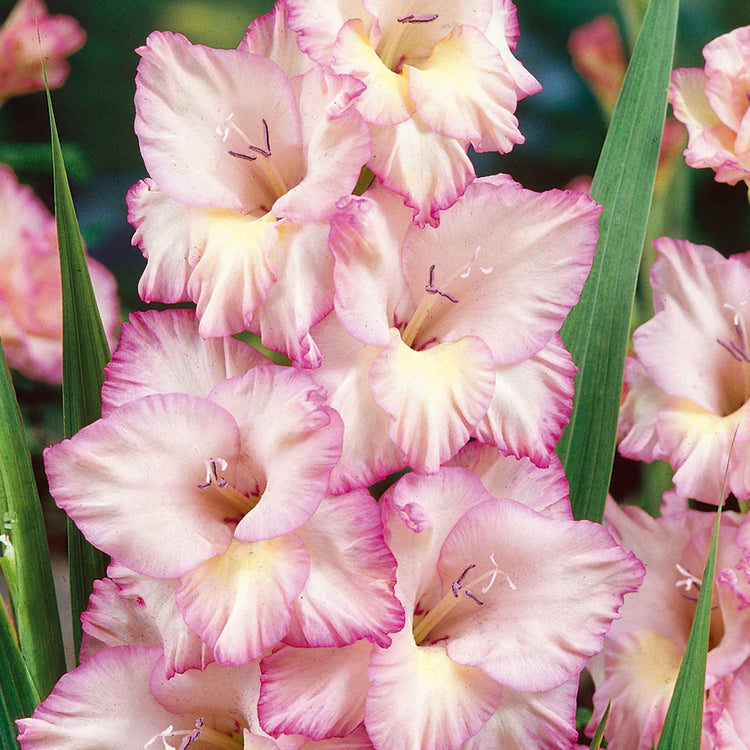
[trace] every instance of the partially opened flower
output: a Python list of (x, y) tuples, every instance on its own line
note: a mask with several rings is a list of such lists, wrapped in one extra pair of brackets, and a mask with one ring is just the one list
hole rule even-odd
[[(695, 245), (689, 242), (662, 238), (655, 243), (658, 255), (651, 274), (656, 316), (636, 330), (633, 336), (635, 356), (627, 361), (625, 376), (629, 392), (621, 410), (620, 431), (623, 438), (618, 449), (623, 455), (645, 461), (667, 459), (675, 471), (674, 482), (679, 494), (713, 504), (720, 503), (724, 471), (729, 461), (726, 493), (733, 493), (740, 499), (750, 498), (750, 476), (746, 458), (750, 442), (750, 344), (750, 267), (747, 253), (726, 258), (710, 247)], [(730, 447), (736, 431), (736, 439), (731, 458)]]
[[(645, 563), (647, 574), (641, 589), (626, 601), (619, 620), (613, 624), (602, 651), (589, 666), (595, 681), (594, 714), (588, 730), (596, 727), (611, 697), (612, 701), (606, 733), (610, 748), (646, 750), (657, 744), (690, 632), (711, 539), (714, 515), (686, 509), (655, 519), (640, 509), (632, 506), (621, 508), (609, 500), (605, 516), (606, 524), (620, 544), (634, 552)], [(742, 550), (737, 542), (741, 519), (738, 514), (726, 512), (722, 516), (710, 628), (706, 683), (715, 692), (709, 703), (715, 712), (720, 695), (750, 656), (750, 578), (741, 566)], [(714, 715), (711, 724), (719, 720)]]
[(330, 241), (335, 258), (335, 312), (313, 330), (324, 359), (316, 374), (345, 423), (343, 458), (333, 477), (334, 488), (365, 485), (407, 464), (420, 471), (435, 472), (473, 436), (517, 457), (526, 456), (541, 467), (547, 464), (571, 409), (575, 368), (557, 333), (570, 308), (575, 304), (590, 267), (597, 235), (598, 206), (587, 196), (570, 192), (532, 193), (504, 176), (476, 180), (453, 208), (443, 214), (440, 227), (421, 229), (412, 224), (397, 195), (381, 186), (347, 202), (332, 221)]
[(541, 90), (540, 85), (512, 55), (519, 33), (515, 7), (510, 0), (440, 0), (422, 8), (392, 0), (285, 0), (289, 15), (289, 25), (298, 33), (299, 45), (313, 60), (337, 73), (354, 75), (367, 86), (355, 105), (370, 125), (374, 146), (368, 166), (390, 188), (404, 196), (417, 224), (437, 224), (439, 211), (452, 205), (475, 175), (465, 150), (470, 142), (477, 151), (498, 151), (504, 154), (523, 141), (514, 113), (518, 99)]
[(750, 187), (750, 47), (750, 26), (745, 26), (718, 37), (704, 47), (705, 68), (681, 68), (673, 72), (670, 98), (676, 118), (687, 126), (690, 141), (684, 155), (688, 165), (697, 168), (713, 168), (716, 181), (732, 184), (743, 181)]
[[(28, 186), (19, 184), (13, 171), (8, 166), (0, 165), (0, 262), (2, 269), (0, 276), (0, 335), (9, 365), (31, 379), (56, 384), (62, 381), (62, 299), (60, 266), (54, 217)], [(103, 322), (110, 344), (114, 342), (119, 324), (119, 304), (114, 276), (96, 260), (87, 257), (87, 263)]]
[(19, 0), (0, 29), (0, 104), (10, 97), (44, 89), (44, 82), (40, 52), (40, 40), (45, 59), (46, 72), (50, 88), (57, 88), (63, 84), (68, 75), (70, 67), (65, 58), (82, 48), (86, 38), (85, 32), (74, 18), (66, 15), (49, 15), (43, 0)]
[[(149, 260), (139, 290), (145, 301), (196, 301), (202, 336), (221, 336), (248, 329), (261, 334), (264, 345), (285, 352), (302, 365), (313, 366), (320, 360), (308, 329), (332, 308), (332, 260), (326, 244), (328, 224), (338, 199), (352, 190), (371, 147), (366, 125), (349, 104), (363, 87), (357, 80), (313, 68), (300, 75), (296, 69), (288, 75), (277, 63), (253, 51), (270, 43), (262, 34), (282, 28), (269, 17), (255, 23), (245, 43), (235, 50), (219, 50), (191, 44), (183, 36), (155, 31), (142, 49), (136, 84), (136, 131), (150, 178), (135, 185), (128, 194), (129, 219), (136, 229), (134, 239)], [(288, 46), (273, 50), (280, 63), (289, 64)]]

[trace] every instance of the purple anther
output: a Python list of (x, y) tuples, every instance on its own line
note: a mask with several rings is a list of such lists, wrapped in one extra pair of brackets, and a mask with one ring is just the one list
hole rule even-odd
[(210, 481), (207, 481), (198, 485), (197, 484), (197, 488), (202, 489), (208, 488), (209, 487), (211, 483)]
[(400, 23), (427, 23), (435, 20), (438, 18), (438, 14), (411, 14), (404, 16), (400, 17), (396, 20)]
[(270, 142), (269, 135), (269, 130), (267, 122), (265, 119), (262, 119), (263, 129), (264, 127), (265, 145), (265, 149), (248, 144), (249, 149), (258, 153), (262, 155), (267, 158), (271, 156)]
[(226, 479), (222, 478), (221, 480), (217, 479), (217, 485), (219, 488), (223, 488), (227, 486), (228, 483)]
[(737, 355), (737, 358), (741, 361), (750, 362), (750, 359), (745, 352), (743, 348), (736, 344), (733, 340), (730, 345)]
[(458, 598), (460, 589), (463, 588), (461, 584), (457, 582), (455, 582), (451, 584), (451, 589), (453, 594), (455, 598)]
[(481, 606), (485, 603), (479, 599), (473, 592), (467, 589), (465, 592), (466, 596), (474, 601), (479, 605)]
[(448, 293), (441, 290), (434, 286), (434, 276), (435, 264), (430, 266), (429, 274), (429, 278), (428, 282), (425, 286), (425, 292), (432, 294), (437, 294), (446, 298), (455, 303), (459, 303), (458, 299)]
[(461, 583), (468, 572), (472, 569), (476, 567), (476, 565), (474, 564), (469, 564), (471, 565), (467, 566), (459, 577), (456, 582), (457, 584), (461, 584)]
[(258, 158), (255, 156), (243, 154), (235, 151), (230, 150), (226, 153), (234, 157), (251, 161), (254, 161)]

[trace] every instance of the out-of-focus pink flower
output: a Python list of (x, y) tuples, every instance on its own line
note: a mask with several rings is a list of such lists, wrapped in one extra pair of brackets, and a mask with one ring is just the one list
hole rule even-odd
[[(668, 460), (675, 471), (674, 481), (678, 494), (714, 504), (720, 503), (723, 474), (729, 460), (726, 494), (733, 493), (740, 499), (750, 498), (750, 469), (746, 460), (750, 442), (750, 253), (723, 258), (716, 250), (685, 241), (662, 238), (654, 243), (658, 256), (651, 273), (656, 316), (636, 330), (633, 337), (635, 356), (626, 361), (625, 380), (628, 392), (620, 414), (621, 455), (649, 462), (658, 459)], [(738, 433), (731, 459), (729, 451), (736, 428)]]
[(308, 61), (283, 31), (283, 8), (255, 22), (238, 50), (219, 50), (189, 43), (184, 37), (166, 32), (152, 32), (143, 48), (136, 81), (136, 131), (149, 178), (136, 184), (128, 194), (129, 220), (136, 230), (133, 240), (149, 260), (138, 290), (145, 301), (196, 301), (202, 336), (225, 336), (248, 329), (260, 334), (265, 346), (287, 353), (299, 365), (312, 367), (319, 364), (319, 353), (308, 332), (333, 307), (332, 260), (327, 245), (328, 220), (335, 213), (337, 200), (351, 192), (372, 149), (366, 124), (350, 104), (364, 86), (351, 76), (337, 76), (316, 66), (300, 73)]
[(40, 90), (44, 88), (38, 33), (40, 34), (49, 86), (53, 89), (62, 85), (68, 75), (70, 66), (65, 58), (80, 49), (85, 42), (86, 34), (75, 19), (66, 15), (48, 15), (46, 5), (40, 0), (19, 0), (0, 29), (0, 103), (13, 96)]
[(743, 180), (750, 188), (750, 26), (745, 26), (718, 37), (704, 47), (703, 54), (706, 62), (704, 69), (684, 68), (673, 71), (670, 98), (676, 118), (687, 126), (689, 137), (688, 147), (684, 153), (689, 166), (697, 168), (711, 168), (716, 172), (715, 181), (733, 184)]
[(402, 195), (413, 210), (415, 223), (437, 225), (439, 211), (452, 205), (475, 175), (465, 150), (470, 142), (477, 151), (509, 152), (515, 144), (524, 142), (514, 113), (518, 99), (541, 90), (539, 84), (512, 55), (519, 33), (515, 7), (510, 0), (470, 1), (434, 0), (419, 13), (398, 0), (286, 0), (290, 25), (298, 34), (300, 48), (318, 63), (335, 72), (355, 76), (367, 86), (355, 105), (369, 124), (374, 144), (369, 166), (387, 186)]
[[(621, 611), (621, 618), (613, 624), (602, 651), (589, 666), (596, 684), (591, 731), (596, 727), (611, 696), (612, 702), (606, 733), (610, 748), (646, 750), (657, 744), (689, 635), (711, 539), (715, 515), (688, 509), (655, 519), (640, 509), (632, 506), (621, 508), (609, 500), (605, 517), (606, 524), (618, 542), (635, 553), (646, 565), (647, 575), (639, 591), (627, 599)], [(742, 668), (750, 655), (750, 576), (742, 567), (743, 549), (737, 544), (742, 516), (727, 511), (723, 517), (717, 558), (707, 666), (706, 687), (713, 689), (713, 697), (707, 702), (706, 711), (713, 711), (710, 724), (726, 723), (728, 716), (719, 719), (727, 704), (726, 693), (732, 681), (738, 678), (737, 699), (743, 692), (742, 681), (748, 678)], [(743, 745), (708, 744), (704, 747), (739, 747)]]
[[(54, 218), (29, 187), (19, 184), (13, 171), (8, 166), (0, 165), (0, 297), (0, 335), (9, 365), (31, 379), (56, 384), (62, 381), (62, 296), (59, 258)], [(106, 333), (111, 345), (115, 341), (119, 324), (119, 304), (114, 276), (102, 265), (90, 257), (86, 259)]]
[(576, 303), (591, 264), (597, 236), (598, 207), (588, 196), (558, 191), (532, 193), (505, 176), (478, 179), (442, 218), (439, 228), (421, 229), (413, 225), (398, 196), (381, 186), (347, 202), (331, 223), (330, 245), (335, 257), (335, 312), (313, 329), (324, 359), (316, 374), (345, 423), (343, 457), (333, 476), (334, 488), (346, 489), (367, 484), (407, 464), (420, 471), (435, 472), (473, 436), (517, 457), (526, 456), (540, 466), (546, 466), (571, 409), (574, 366), (557, 333), (571, 307)]
[(601, 15), (590, 22), (574, 29), (569, 37), (568, 48), (575, 69), (587, 83), (605, 113), (609, 116), (613, 113), (627, 69), (628, 61), (615, 19), (609, 15)]

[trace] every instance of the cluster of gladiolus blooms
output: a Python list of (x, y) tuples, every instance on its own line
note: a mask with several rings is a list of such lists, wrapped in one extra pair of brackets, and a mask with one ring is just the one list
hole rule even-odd
[[(197, 309), (138, 312), (124, 325), (104, 382), (101, 419), (44, 453), (51, 494), (91, 543), (111, 557), (107, 578), (96, 583), (83, 623), (81, 666), (64, 676), (31, 718), (18, 721), (22, 748), (413, 748), (572, 747), (578, 679), (645, 578), (643, 565), (631, 550), (640, 545), (614, 520), (612, 528), (573, 519), (563, 470), (553, 451), (571, 412), (575, 367), (558, 333), (593, 263), (599, 208), (589, 196), (571, 191), (531, 192), (504, 175), (476, 179), (466, 150), (507, 152), (523, 140), (514, 113), (517, 100), (540, 87), (512, 54), (519, 31), (510, 0), (433, 1), (427, 11), (393, 0), (285, 0), (251, 26), (237, 50), (209, 49), (169, 32), (154, 32), (141, 49), (136, 85), (136, 130), (148, 175), (128, 193), (129, 217), (147, 264), (139, 289), (145, 301), (194, 302)], [(726, 572), (727, 605), (746, 602), (748, 526), (738, 522), (732, 550), (742, 551)], [(232, 334), (248, 331), (291, 363), (279, 366)], [(717, 349), (746, 352), (737, 322)], [(674, 570), (693, 582), (702, 549)], [(722, 684), (715, 700), (742, 699), (742, 687)], [(657, 417), (649, 444), (669, 451)], [(377, 502), (367, 488), (390, 477), (394, 480)], [(352, 194), (363, 170), (377, 177), (369, 188)]]

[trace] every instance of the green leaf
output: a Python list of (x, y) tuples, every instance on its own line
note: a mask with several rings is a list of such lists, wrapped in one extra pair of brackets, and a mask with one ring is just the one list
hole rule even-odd
[(2, 667), (0, 671), (0, 747), (8, 749), (20, 747), (16, 740), (17, 730), (14, 720), (31, 714), (40, 701), (40, 698), (26, 664), (19, 650), (13, 629), (4, 602), (0, 601), (0, 663)]
[[(63, 430), (65, 437), (69, 437), (101, 416), (101, 389), (104, 375), (103, 370), (111, 355), (102, 324), (88, 270), (55, 121), (50, 93), (47, 89), (52, 146), (55, 211), (61, 270), (63, 307)], [(104, 555), (87, 543), (73, 523), (68, 520), (68, 547), (75, 654), (79, 653), (81, 637), (80, 613), (86, 608), (94, 579), (105, 576), (106, 562)]]
[[(45, 698), (65, 669), (64, 651), (51, 566), (41, 507), (26, 442), (24, 427), (2, 347), (0, 342), (0, 508), (2, 512), (1, 534), (2, 568), (9, 588), (21, 650), (38, 693)], [(14, 664), (3, 661), (0, 673)], [(8, 653), (9, 646), (3, 642), (2, 647)]]
[(557, 448), (569, 481), (571, 502), (575, 517), (601, 521), (612, 467), (629, 324), (644, 237), (647, 223), (666, 105), (667, 90), (675, 39), (678, 0), (651, 0), (608, 133), (594, 178), (591, 194), (605, 209), (600, 218), (600, 235), (593, 267), (578, 304), (571, 312), (562, 330), (563, 339), (579, 369), (572, 416)]
[(597, 750), (601, 747), (611, 706), (611, 696), (610, 696), (606, 709), (602, 717), (592, 738), (590, 746), (590, 750)]

